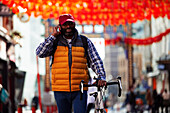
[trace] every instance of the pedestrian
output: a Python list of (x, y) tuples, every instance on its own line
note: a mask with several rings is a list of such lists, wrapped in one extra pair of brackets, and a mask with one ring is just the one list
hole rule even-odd
[(162, 95), (164, 90), (162, 89), (160, 93), (158, 95), (158, 103), (159, 101), (158, 107), (159, 105), (158, 109), (161, 108), (161, 113), (163, 113), (163, 99)]
[(31, 105), (35, 107), (36, 111), (37, 110), (39, 106), (38, 107), (39, 101), (39, 99), (36, 91), (35, 94), (33, 98), (32, 99)]
[(130, 110), (132, 113), (136, 112), (136, 107), (135, 109), (136, 103), (136, 93), (135, 95), (133, 86), (130, 86), (130, 91), (128, 97), (129, 95), (128, 99), (129, 97)]
[(157, 93), (156, 89), (154, 89), (152, 95), (153, 102), (152, 109), (152, 113), (159, 113), (159, 97)]
[(165, 112), (168, 113), (168, 108), (170, 104), (170, 95), (168, 91), (166, 90), (168, 89), (165, 89), (162, 95), (163, 99), (163, 107), (165, 107)]
[(148, 88), (146, 94), (145, 98), (147, 102), (147, 107), (148, 105), (147, 109), (149, 113), (152, 108), (152, 95), (150, 89), (151, 88)]
[(52, 74), (51, 79), (52, 91), (54, 91), (54, 94), (56, 102), (58, 107), (59, 113), (70, 113), (72, 112), (72, 108), (73, 106), (74, 113), (84, 113), (86, 112), (87, 102), (87, 89), (89, 88), (84, 88), (83, 99), (84, 100), (80, 100), (80, 92), (79, 85), (82, 79), (83, 80), (84, 80), (87, 85), (88, 81), (88, 67), (89, 67), (102, 79), (98, 81), (98, 86), (102, 86), (106, 85), (105, 76), (105, 71), (103, 66), (103, 62), (90, 39), (82, 35), (80, 35), (75, 27), (76, 24), (74, 19), (72, 15), (70, 14), (64, 14), (60, 16), (59, 17), (59, 25), (56, 26), (54, 32), (39, 45), (36, 50), (36, 55), (42, 58), (50, 56), (54, 56), (53, 57), (51, 72)]

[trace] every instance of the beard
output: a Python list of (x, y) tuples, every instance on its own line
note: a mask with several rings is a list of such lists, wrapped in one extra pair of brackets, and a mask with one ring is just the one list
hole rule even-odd
[[(60, 31), (62, 35), (63, 34), (65, 36), (73, 36), (75, 32), (75, 27), (72, 27), (64, 29), (63, 30), (62, 26)], [(70, 30), (70, 32), (66, 31), (69, 30)]]

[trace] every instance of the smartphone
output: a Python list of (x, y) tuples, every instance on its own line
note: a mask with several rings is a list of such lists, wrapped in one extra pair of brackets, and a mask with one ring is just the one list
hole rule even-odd
[(60, 32), (61, 29), (60, 26), (57, 28), (57, 32)]

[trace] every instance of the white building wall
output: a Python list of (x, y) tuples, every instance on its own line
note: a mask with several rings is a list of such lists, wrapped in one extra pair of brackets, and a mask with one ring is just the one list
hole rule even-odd
[[(151, 46), (152, 54), (152, 63), (153, 69), (154, 71), (158, 70), (156, 61), (158, 61), (160, 57), (161, 56), (167, 54), (168, 54), (169, 39), (167, 35), (166, 38), (164, 36), (161, 41), (157, 43), (153, 43)], [(168, 24), (167, 18), (161, 18), (161, 17), (156, 19), (152, 17), (151, 24), (152, 28), (150, 29), (152, 29), (152, 33), (151, 36), (153, 37), (159, 35), (161, 33), (165, 32), (168, 26), (166, 25), (168, 25), (167, 22)]]
[[(26, 71), (25, 84), (24, 83), (23, 95), (22, 99), (27, 99), (29, 105), (31, 101), (31, 100), (34, 95), (36, 76), (37, 78), (37, 73), (36, 56), (36, 51), (35, 53), (36, 48), (39, 44), (41, 42), (45, 39), (42, 37), (41, 36), (45, 30), (44, 31), (44, 27), (41, 23), (41, 18), (35, 18), (31, 17), (29, 22), (25, 23), (22, 23), (17, 16), (18, 15), (14, 15), (13, 19), (14, 25), (14, 31), (16, 31), (20, 32), (23, 37), (22, 41), (23, 43), (22, 48), (18, 47), (14, 48), (16, 49), (16, 63), (19, 69), (25, 71)], [(41, 62), (39, 64), (39, 72), (41, 75), (45, 75), (45, 63), (41, 60), (45, 60), (44, 59), (40, 59)], [(21, 58), (21, 60), (19, 62), (18, 59), (19, 55)]]

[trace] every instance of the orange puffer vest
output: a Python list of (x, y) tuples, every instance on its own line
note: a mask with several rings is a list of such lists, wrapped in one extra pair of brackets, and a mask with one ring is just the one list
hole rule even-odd
[[(79, 85), (82, 79), (83, 80), (84, 80), (87, 85), (88, 81), (88, 78), (89, 80), (87, 65), (87, 60), (85, 56), (85, 51), (83, 47), (83, 44), (80, 37), (78, 36), (76, 40), (72, 40), (72, 48), (69, 49), (69, 47), (66, 41), (67, 40), (59, 40), (57, 48), (54, 55), (54, 59), (51, 72), (52, 76), (51, 80), (52, 86), (52, 91), (64, 91), (68, 92), (75, 91), (79, 91)], [(87, 88), (84, 88), (84, 90), (87, 90)]]

